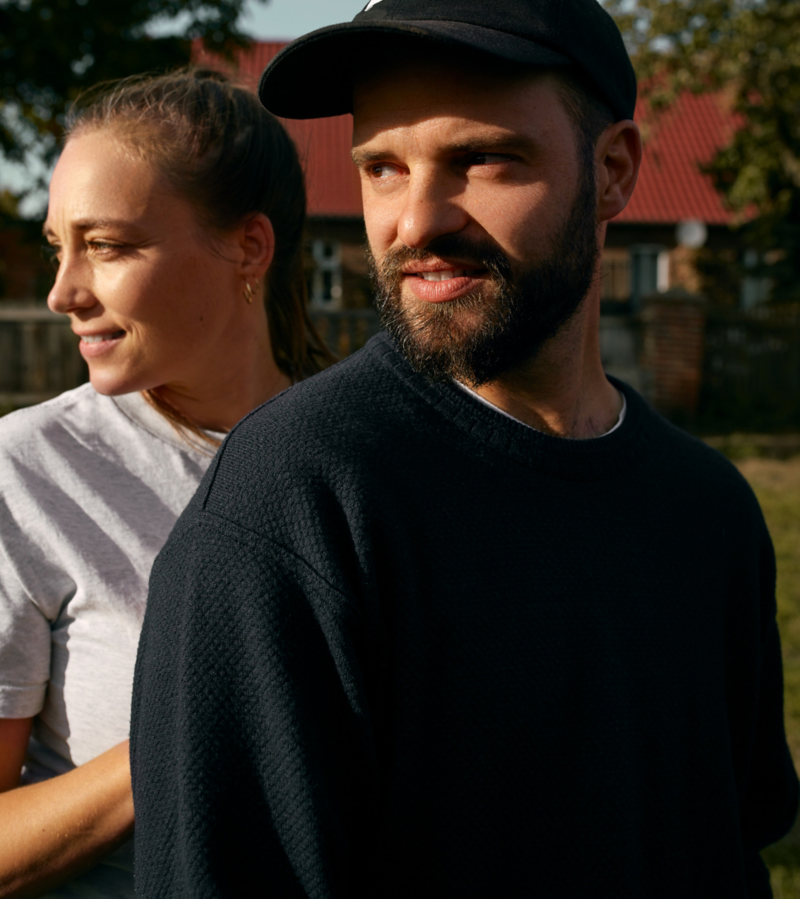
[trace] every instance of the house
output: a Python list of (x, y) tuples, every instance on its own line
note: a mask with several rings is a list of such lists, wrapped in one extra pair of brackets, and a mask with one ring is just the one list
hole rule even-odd
[[(638, 311), (642, 297), (678, 287), (696, 294), (700, 289), (700, 280), (695, 262), (700, 248), (732, 261), (748, 252), (729, 227), (732, 217), (708, 177), (700, 170), (731, 137), (736, 124), (721, 95), (683, 95), (675, 105), (655, 118), (639, 103), (636, 118), (645, 125), (646, 148), (638, 186), (627, 208), (609, 226), (603, 261), (603, 311), (607, 313)], [(365, 238), (358, 176), (350, 159), (352, 120), (349, 115), (315, 120), (283, 120), (298, 148), (306, 173), (309, 210), (307, 272), (312, 308), (317, 312), (371, 308), (371, 291), (364, 248)], [(0, 297), (19, 299), (44, 295), (51, 274), (27, 228), (8, 225), (0, 230)], [(258, 42), (238, 55), (238, 76), (255, 90), (261, 72), (283, 46), (283, 42)], [(741, 305), (747, 309), (765, 297), (764, 284), (754, 279), (745, 279), (743, 284), (726, 285), (728, 295), (739, 292)], [(219, 59), (206, 53), (198, 43), (195, 53), (196, 62), (220, 67)]]
[[(640, 104), (636, 114), (646, 134), (645, 155), (638, 186), (627, 208), (609, 226), (603, 257), (603, 300), (600, 327), (601, 356), (606, 370), (636, 387), (661, 410), (691, 417), (697, 414), (733, 421), (742, 410), (768, 410), (776, 392), (771, 385), (796, 383), (800, 373), (787, 378), (786, 371), (800, 372), (797, 339), (787, 337), (783, 326), (768, 332), (764, 320), (712, 322), (711, 309), (721, 301), (748, 309), (766, 297), (765, 283), (754, 278), (739, 279), (734, 261), (748, 259), (749, 251), (730, 227), (733, 218), (700, 165), (711, 161), (738, 125), (720, 95), (686, 96), (657, 117)], [(351, 116), (284, 122), (297, 145), (306, 173), (309, 215), (308, 223), (307, 274), (312, 314), (324, 339), (342, 357), (363, 344), (379, 325), (371, 301), (359, 180), (350, 158)], [(39, 300), (31, 306), (0, 302), (0, 341), (9, 372), (0, 372), (0, 402), (23, 406), (84, 380), (86, 369), (71, 343), (65, 321), (49, 320), (41, 304), (53, 275), (39, 253), (38, 223), (4, 221), (0, 226), (0, 300)], [(261, 41), (239, 55), (238, 68), (242, 80), (254, 89), (262, 71), (284, 44)], [(196, 48), (196, 62), (221, 67), (221, 62)], [(743, 327), (757, 330), (743, 351)], [(701, 282), (711, 303), (697, 303)], [(709, 278), (709, 261), (718, 267)], [(722, 284), (718, 297), (711, 291)]]
[[(729, 227), (733, 216), (699, 166), (710, 162), (735, 131), (735, 120), (721, 95), (684, 95), (665, 112), (653, 117), (641, 102), (637, 105), (637, 120), (643, 123), (646, 140), (645, 154), (637, 188), (627, 208), (609, 226), (603, 261), (603, 310), (607, 313), (638, 311), (643, 296), (678, 288), (695, 293), (701, 288), (695, 261), (699, 249), (728, 252), (732, 259), (743, 250)], [(363, 248), (364, 236), (358, 179), (350, 160), (351, 116), (314, 120), (283, 120), (298, 146), (306, 168), (309, 205), (309, 283), (312, 306), (317, 309), (368, 308), (370, 291)], [(238, 58), (239, 76), (255, 88), (260, 74), (285, 43), (260, 41)], [(764, 296), (757, 283), (741, 285), (742, 305), (749, 306)], [(197, 61), (214, 62), (199, 51)]]
[(609, 225), (604, 253), (604, 310), (609, 311), (620, 302), (638, 311), (642, 297), (680, 287), (691, 293), (700, 293), (700, 280), (695, 262), (699, 250), (738, 252), (738, 240), (730, 228), (733, 218), (709, 177), (701, 170), (732, 137), (736, 124), (723, 95), (703, 95), (683, 94), (674, 105), (656, 116), (649, 114), (641, 101), (637, 104), (636, 119), (644, 131), (645, 149), (637, 187), (626, 209)]

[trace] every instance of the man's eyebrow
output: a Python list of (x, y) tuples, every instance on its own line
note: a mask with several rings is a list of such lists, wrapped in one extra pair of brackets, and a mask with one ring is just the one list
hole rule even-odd
[(385, 160), (393, 155), (390, 151), (366, 150), (356, 147), (351, 150), (351, 157), (355, 165), (358, 167), (374, 162)]
[[(440, 149), (445, 154), (459, 154), (483, 152), (489, 151), (497, 152), (532, 151), (539, 143), (532, 137), (513, 133), (503, 134), (492, 133), (484, 135), (475, 135), (461, 141), (457, 141)], [(393, 151), (355, 147), (351, 152), (351, 156), (356, 166), (361, 166), (376, 162), (390, 160), (396, 155)]]
[(479, 135), (460, 142), (456, 142), (447, 149), (452, 153), (463, 153), (487, 151), (530, 151), (538, 145), (537, 141), (530, 137), (523, 135), (511, 133), (507, 134), (496, 134)]

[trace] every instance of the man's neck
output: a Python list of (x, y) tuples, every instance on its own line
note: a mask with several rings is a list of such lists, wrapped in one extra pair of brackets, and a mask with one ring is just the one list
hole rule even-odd
[(473, 388), (477, 394), (515, 418), (546, 434), (571, 439), (590, 439), (607, 433), (618, 421), (622, 406), (620, 394), (606, 378), (601, 363), (599, 347), (598, 314), (591, 305), (579, 311), (558, 335), (543, 346), (534, 358), (487, 384)]

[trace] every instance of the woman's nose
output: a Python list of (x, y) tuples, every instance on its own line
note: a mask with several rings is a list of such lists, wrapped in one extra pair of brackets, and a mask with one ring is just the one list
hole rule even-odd
[(79, 308), (89, 308), (97, 302), (95, 297), (82, 275), (81, 267), (78, 261), (66, 257), (60, 262), (53, 286), (48, 294), (47, 303), (51, 311), (63, 314), (67, 314)]

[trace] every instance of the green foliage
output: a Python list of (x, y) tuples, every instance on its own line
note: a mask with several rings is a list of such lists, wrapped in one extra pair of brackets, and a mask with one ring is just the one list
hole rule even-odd
[(12, 192), (6, 189), (0, 189), (0, 222), (5, 218), (15, 219), (18, 214), (18, 199)]
[[(199, 39), (213, 51), (229, 57), (236, 47), (247, 45), (247, 39), (236, 25), (245, 0), (63, 0), (0, 0), (0, 58), (3, 72), (0, 94), (0, 151), (8, 160), (23, 161), (28, 150), (54, 155), (66, 107), (83, 88), (107, 80), (152, 70), (163, 70), (189, 62), (192, 40)], [(183, 27), (181, 36), (151, 37), (148, 28), (176, 21)]]
[(670, 104), (683, 91), (724, 91), (742, 124), (729, 145), (720, 152), (708, 169), (717, 186), (747, 232), (747, 242), (767, 255), (762, 267), (748, 274), (772, 278), (774, 301), (800, 301), (800, 3), (783, 0), (636, 0), (633, 10), (631, 0), (610, 0), (605, 5), (619, 23), (631, 51), (643, 95), (655, 111)]

